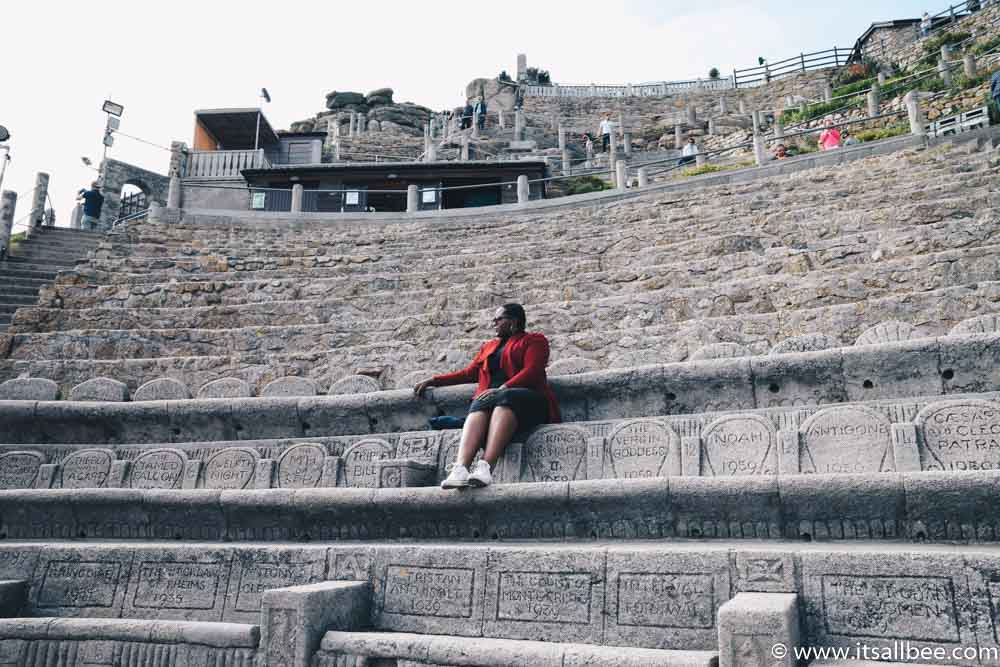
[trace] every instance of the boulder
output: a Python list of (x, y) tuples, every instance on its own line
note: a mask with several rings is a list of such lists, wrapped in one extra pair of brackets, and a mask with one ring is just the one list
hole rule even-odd
[(514, 110), (516, 98), (515, 92), (516, 88), (511, 85), (501, 85), (497, 79), (488, 79), (478, 78), (469, 83), (466, 88), (466, 97), (469, 102), (474, 103), (482, 93), (486, 99), (488, 112), (495, 112), (500, 109), (509, 112)]
[(374, 97), (370, 97), (366, 99), (367, 105), (372, 108), (377, 107), (391, 105), (392, 103), (392, 97), (380, 97), (376, 96)]
[(339, 109), (348, 107), (348, 105), (356, 105), (360, 106), (365, 104), (365, 96), (357, 92), (343, 92), (333, 91), (326, 96), (326, 107), (329, 109)]

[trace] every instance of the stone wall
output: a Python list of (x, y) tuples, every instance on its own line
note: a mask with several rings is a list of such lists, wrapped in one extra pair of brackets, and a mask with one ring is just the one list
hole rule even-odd
[[(947, 32), (969, 32), (976, 36), (978, 41), (998, 34), (1000, 19), (1000, 4), (996, 3), (969, 16), (965, 17), (953, 24), (938, 28), (931, 34), (932, 38)], [(907, 68), (924, 58), (927, 54), (924, 48), (925, 40), (916, 41), (889, 57), (901, 68)]]
[(870, 59), (885, 67), (889, 67), (898, 62), (898, 55), (919, 39), (919, 24), (876, 28), (861, 47), (861, 55), (863, 59)]

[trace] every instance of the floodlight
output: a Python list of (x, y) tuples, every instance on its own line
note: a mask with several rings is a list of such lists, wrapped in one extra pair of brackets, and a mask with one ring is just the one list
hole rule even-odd
[(0, 126), (0, 142), (6, 141), (10, 138), (10, 134), (8, 130), (4, 126)]
[(104, 111), (107, 113), (117, 117), (121, 117), (123, 113), (124, 108), (122, 104), (115, 103), (109, 100), (105, 100), (102, 109)]

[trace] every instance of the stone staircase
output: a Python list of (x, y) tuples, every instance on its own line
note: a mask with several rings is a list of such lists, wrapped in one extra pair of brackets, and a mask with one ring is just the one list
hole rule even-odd
[[(851, 661), (983, 665), (999, 662), (997, 583), (1000, 579), (1000, 395), (997, 150), (993, 131), (862, 160), (738, 182), (655, 190), (616, 200), (585, 197), (562, 206), (348, 219), (163, 210), (100, 241), (86, 262), (58, 275), (0, 340), (0, 664), (52, 665), (544, 666), (822, 664), (830, 655), (798, 656), (795, 648), (844, 649)], [(506, 450), (490, 488), (447, 493), (436, 486), (455, 457), (459, 433), (427, 430), (428, 417), (464, 413), (472, 387), (437, 388), (418, 400), (409, 388), (418, 378), (462, 365), (487, 336), (488, 313), (508, 299), (526, 303), (530, 329), (545, 331), (554, 349), (549, 371), (566, 423), (541, 427)]]
[(0, 262), (0, 333), (7, 329), (16, 310), (36, 303), (39, 289), (54, 280), (58, 272), (70, 269), (79, 261), (85, 259), (88, 252), (96, 246), (103, 234), (55, 227), (42, 227), (40, 231), (21, 243), (13, 254)]

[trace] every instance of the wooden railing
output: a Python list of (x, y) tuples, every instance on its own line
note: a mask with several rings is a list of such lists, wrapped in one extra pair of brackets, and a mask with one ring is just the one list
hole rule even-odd
[(848, 63), (852, 50), (833, 46), (833, 49), (811, 53), (801, 53), (797, 56), (774, 62), (767, 62), (762, 66), (740, 70), (733, 70), (733, 81), (736, 87), (750, 87), (762, 85), (772, 80), (793, 74), (810, 70), (842, 66)]
[(271, 164), (265, 156), (263, 149), (255, 150), (209, 151), (197, 151), (189, 153), (184, 178), (232, 178), (239, 177), (244, 169), (253, 169), (270, 168)]

